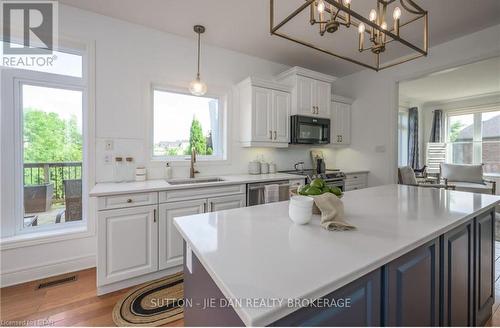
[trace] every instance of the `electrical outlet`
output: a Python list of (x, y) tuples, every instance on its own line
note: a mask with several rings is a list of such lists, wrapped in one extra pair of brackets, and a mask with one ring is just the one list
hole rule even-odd
[(105, 143), (105, 149), (106, 151), (110, 151), (113, 150), (114, 146), (114, 144), (112, 140), (106, 140)]
[(104, 162), (107, 164), (111, 164), (113, 159), (113, 155), (109, 154), (106, 154), (104, 158)]

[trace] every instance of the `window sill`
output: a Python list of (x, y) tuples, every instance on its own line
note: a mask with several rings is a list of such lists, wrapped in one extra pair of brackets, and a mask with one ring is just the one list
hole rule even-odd
[(66, 240), (70, 240), (90, 237), (94, 234), (88, 229), (87, 225), (83, 225), (85, 226), (71, 227), (49, 231), (37, 232), (22, 234), (10, 237), (0, 239), (0, 251), (24, 247), (36, 246), (41, 244), (57, 242)]

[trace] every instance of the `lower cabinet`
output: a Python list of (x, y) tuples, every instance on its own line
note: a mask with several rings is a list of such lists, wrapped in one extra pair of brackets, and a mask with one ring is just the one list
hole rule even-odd
[(158, 227), (156, 219), (156, 205), (131, 208), (118, 209), (106, 211), (100, 211), (98, 215), (98, 239), (100, 245), (106, 245), (105, 249), (100, 251), (98, 259), (98, 285), (107, 284), (131, 278), (141, 275), (157, 271), (158, 269)]
[(245, 207), (246, 205), (246, 194), (229, 196), (222, 197), (210, 198), (207, 200), (208, 204), (208, 211), (213, 212), (231, 209)]
[(484, 326), (488, 320), (492, 313), (492, 306), (494, 302), (494, 264), (495, 254), (494, 250), (495, 236), (495, 212), (494, 211), (478, 216), (475, 220), (475, 303), (475, 319), (474, 326)]
[[(208, 195), (223, 192), (233, 192), (222, 188), (236, 188), (231, 185), (218, 188), (211, 188), (203, 195), (194, 193), (194, 198), (202, 196), (202, 199), (189, 199), (180, 201), (168, 202), (158, 204), (158, 193), (135, 194), (103, 197), (99, 200), (100, 208), (98, 212), (98, 248), (97, 265), (98, 287), (105, 286), (170, 268), (180, 267), (183, 263), (183, 239), (174, 225), (174, 218), (179, 217), (242, 207), (246, 205), (246, 193), (206, 198)], [(245, 189), (240, 186), (236, 186), (238, 191)], [(142, 205), (148, 203), (155, 203), (150, 205)]]
[(174, 225), (173, 221), (175, 217), (179, 217), (204, 213), (207, 205), (206, 199), (199, 200), (187, 201), (159, 204), (159, 241), (158, 245), (159, 251), (159, 268), (160, 270), (181, 265), (183, 262), (183, 239)]
[(381, 290), (381, 269), (378, 269), (326, 296), (321, 298), (323, 300), (328, 300), (329, 305), (335, 303), (336, 306), (328, 307), (314, 306), (303, 308), (272, 324), (272, 326), (381, 326), (381, 304), (380, 300)]
[(441, 317), (441, 326), (469, 326), (474, 325), (473, 305), (474, 293), (474, 221), (471, 221), (446, 233), (441, 238), (441, 252), (442, 256), (441, 277), (442, 284), (441, 293), (442, 306)]
[(384, 283), (385, 287), (383, 297), (384, 303), (384, 321), (386, 326), (437, 326), (439, 323), (439, 240), (436, 239), (416, 249), (387, 264), (384, 269)]

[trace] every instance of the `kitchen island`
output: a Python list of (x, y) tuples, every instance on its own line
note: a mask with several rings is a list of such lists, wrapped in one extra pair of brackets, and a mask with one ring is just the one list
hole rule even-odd
[(319, 226), (319, 216), (306, 226), (294, 225), (288, 217), (288, 202), (284, 202), (176, 218), (174, 223), (185, 241), (185, 325), (242, 325), (253, 326), (276, 325), (369, 325), (482, 325), (490, 317), (494, 294), (493, 263), (494, 257), (494, 208), (500, 200), (497, 196), (397, 185), (388, 185), (349, 192), (343, 198), (347, 220), (358, 228), (354, 231), (342, 232), (328, 232)]

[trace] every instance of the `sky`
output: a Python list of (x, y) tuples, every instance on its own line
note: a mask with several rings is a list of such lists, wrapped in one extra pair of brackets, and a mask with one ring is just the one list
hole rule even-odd
[(156, 90), (154, 92), (154, 142), (155, 144), (161, 141), (166, 141), (189, 140), (189, 136), (191, 123), (194, 115), (199, 120), (202, 126), (205, 136), (210, 128), (210, 124), (209, 102), (214, 99), (205, 97), (199, 97), (183, 94), (173, 93)]
[(82, 124), (82, 92), (80, 91), (69, 90), (43, 87), (25, 84), (23, 87), (23, 95), (22, 100), (24, 109), (29, 108), (35, 108), (47, 112), (53, 112), (58, 114), (61, 118), (66, 120), (70, 119), (73, 114), (76, 117), (78, 126), (81, 132)]

